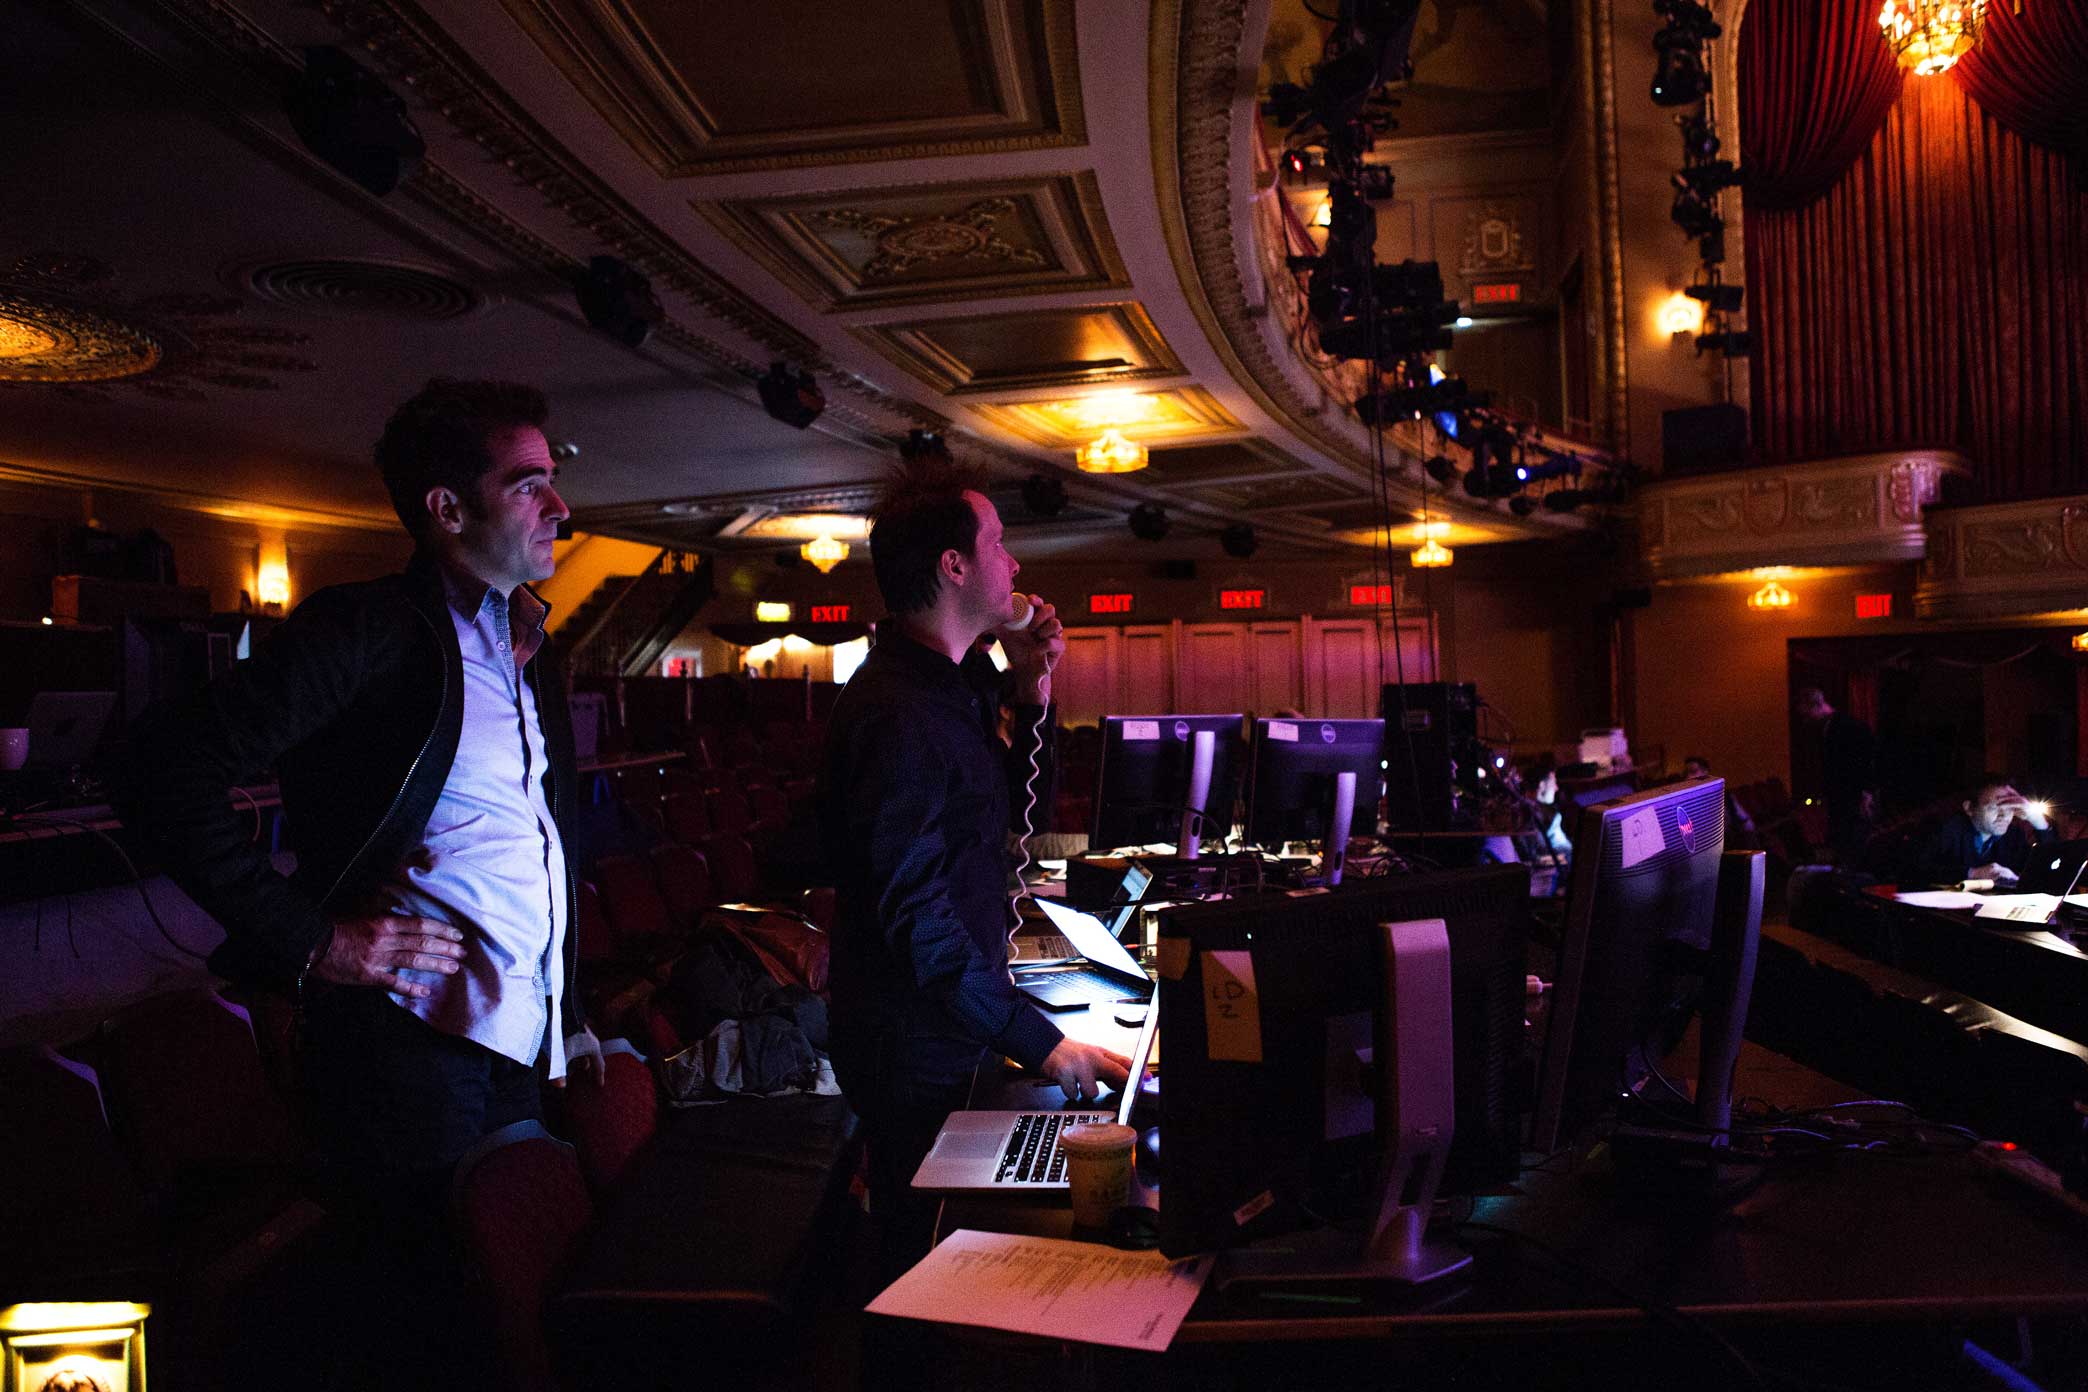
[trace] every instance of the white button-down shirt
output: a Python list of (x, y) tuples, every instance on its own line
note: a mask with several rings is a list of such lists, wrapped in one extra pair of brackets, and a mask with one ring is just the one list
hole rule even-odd
[(521, 666), (542, 641), (540, 613), (524, 612), (538, 626), (515, 636), (510, 599), (489, 587), (476, 591), (453, 578), (448, 603), (461, 653), (464, 686), (462, 724), (457, 753), (418, 848), (406, 857), (385, 884), (392, 912), (442, 921), (465, 930), (465, 956), (456, 974), (416, 970), (408, 978), (433, 987), (426, 999), (392, 994), (392, 999), (439, 1030), (473, 1040), (515, 1061), (531, 1065), (548, 1046), (549, 1077), (565, 1075), (564, 1035), (559, 1006), (564, 987), (565, 859), (544, 784), (547, 758), (532, 681)]

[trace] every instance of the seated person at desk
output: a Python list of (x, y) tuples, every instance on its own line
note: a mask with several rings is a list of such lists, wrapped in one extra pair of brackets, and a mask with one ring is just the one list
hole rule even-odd
[(1974, 787), (1961, 809), (1932, 831), (1917, 854), (1909, 879), (1918, 883), (1952, 883), (1969, 879), (1987, 879), (2002, 887), (2016, 881), (2027, 864), (2029, 853), (2049, 827), (2045, 806), (2027, 800), (2002, 776), (1988, 773)]
[(1571, 840), (1565, 829), (1565, 819), (1559, 804), (1559, 787), (1556, 761), (1545, 755), (1523, 780), (1530, 790), (1528, 806), (1543, 841), (1546, 857), (1555, 859), (1562, 863), (1570, 862), (1573, 849)]

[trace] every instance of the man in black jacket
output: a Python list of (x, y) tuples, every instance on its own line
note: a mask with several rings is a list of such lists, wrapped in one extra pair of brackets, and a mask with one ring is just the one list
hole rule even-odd
[[(436, 380), (396, 412), (376, 452), (394, 506), (418, 547), (404, 574), (315, 592), (244, 662), (199, 694), (153, 714), (133, 733), (122, 798), (124, 815), (181, 884), (227, 931), (210, 965), (225, 978), (288, 992), (299, 1007), (298, 1070), (308, 1124), (342, 1201), (439, 1217), (449, 1171), (468, 1148), (503, 1125), (540, 1118), (537, 1067), (562, 1080), (569, 1057), (600, 1057), (581, 1017), (575, 988), (574, 879), (565, 861), (576, 779), (564, 679), (543, 647), (545, 606), (527, 585), (553, 573), (553, 533), (568, 514), (553, 485), (542, 394), (524, 386)], [(285, 879), (250, 841), (227, 793), (237, 781), (274, 768), (298, 853), (297, 871)]]
[(2003, 891), (2017, 880), (2028, 866), (2031, 851), (2049, 829), (2046, 808), (2025, 798), (2000, 774), (1985, 774), (1961, 804), (1961, 811), (1949, 817), (1925, 839), (1909, 879), (1917, 883), (1952, 883), (1969, 879), (1991, 880)]
[(1120, 1055), (1069, 1039), (1013, 987), (1007, 966), (1011, 930), (1009, 827), (1031, 830), (1048, 820), (1052, 784), (1048, 738), (1051, 667), (1065, 647), (1053, 606), (1039, 602), (1026, 630), (999, 634), (1010, 665), (1012, 747), (997, 734), (1002, 686), (979, 641), (1010, 621), (1016, 564), (1004, 549), (1002, 524), (992, 503), (942, 453), (909, 459), (885, 490), (871, 535), (872, 565), (891, 616), (878, 626), (876, 646), (845, 688), (830, 718), (820, 792), (822, 842), (839, 884), (832, 964), (832, 1055), (842, 1088), (866, 1126), (872, 1193), (888, 1277), (927, 1250), (935, 1206), (912, 1197), (910, 1180), (949, 1112), (963, 1105), (973, 1071), (990, 1051), (1056, 1080), (1074, 1099), (1096, 1095), (1099, 1080), (1122, 1086), (1129, 1062)]

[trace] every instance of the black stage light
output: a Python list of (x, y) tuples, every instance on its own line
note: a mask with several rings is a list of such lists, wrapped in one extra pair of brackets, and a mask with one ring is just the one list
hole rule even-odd
[(1440, 484), (1447, 485), (1454, 481), (1457, 476), (1455, 463), (1446, 455), (1438, 454), (1428, 457), (1422, 465), (1426, 473)]
[(1227, 555), (1243, 560), (1250, 559), (1258, 548), (1258, 537), (1253, 526), (1244, 522), (1230, 525), (1220, 533), (1220, 545)]
[(1741, 330), (1700, 334), (1695, 339), (1696, 352), (1715, 351), (1733, 355), (1744, 355), (1751, 352), (1754, 346), (1754, 337), (1751, 331)]
[(924, 429), (916, 428), (909, 431), (907, 438), (898, 446), (901, 458), (909, 461), (926, 457), (949, 457), (950, 452), (942, 434)]
[(373, 194), (382, 197), (416, 169), (425, 155), (425, 142), (402, 99), (383, 82), (337, 46), (307, 47), (304, 68), (292, 81), (285, 99), (285, 111), (298, 137), (312, 153)]
[(1068, 500), (1067, 490), (1059, 479), (1042, 473), (1033, 473), (1025, 479), (1021, 487), (1021, 495), (1026, 508), (1033, 514), (1040, 517), (1052, 517), (1064, 510)]
[(1707, 199), (1723, 189), (1737, 185), (1744, 179), (1744, 172), (1727, 160), (1712, 160), (1687, 166), (1670, 177), (1676, 189), (1690, 190)]
[(759, 395), (765, 410), (776, 420), (803, 430), (815, 421), (824, 409), (824, 397), (811, 374), (777, 361), (757, 383)]
[(1169, 520), (1163, 508), (1154, 503), (1141, 503), (1132, 509), (1128, 518), (1130, 529), (1137, 538), (1145, 541), (1156, 542), (1164, 538), (1169, 528)]
[(1542, 504), (1549, 511), (1560, 513), (1570, 513), (1587, 501), (1587, 495), (1583, 490), (1575, 488), (1554, 490), (1542, 496)]
[(641, 347), (664, 317), (664, 310), (652, 290), (649, 279), (625, 262), (613, 256), (596, 255), (574, 282), (575, 293), (588, 324), (630, 348)]
[(1715, 282), (1687, 287), (1684, 294), (1705, 304), (1707, 311), (1715, 313), (1731, 313), (1739, 311), (1742, 307), (1745, 291), (1744, 285), (1729, 285)]
[(1721, 266), (1725, 259), (1724, 226), (1722, 220), (1718, 226), (1698, 237), (1699, 260), (1705, 267), (1714, 267)]
[(1670, 32), (1662, 30), (1662, 36), (1656, 36), (1656, 44), (1660, 45), (1650, 91), (1651, 99), (1656, 106), (1669, 107), (1688, 105), (1702, 100), (1710, 88), (1710, 78), (1704, 66), (1701, 51), (1690, 41), (1661, 45), (1659, 40)]
[(1391, 168), (1383, 165), (1367, 164), (1360, 169), (1359, 185), (1363, 198), (1375, 202), (1388, 201), (1394, 197), (1395, 175)]
[(1724, 223), (1713, 205), (1695, 191), (1685, 188), (1678, 193), (1671, 209), (1671, 219), (1686, 236), (1699, 239), (1723, 230)]
[(1538, 502), (1527, 494), (1517, 494), (1509, 500), (1510, 509), (1517, 517), (1528, 517), (1537, 510)]
[(1685, 160), (1694, 163), (1711, 161), (1716, 158), (1721, 144), (1711, 120), (1702, 110), (1676, 117), (1676, 121), (1682, 132)]
[(562, 464), (578, 457), (581, 451), (580, 446), (575, 442), (568, 440), (558, 440), (549, 443), (549, 454), (554, 462)]
[(1667, 36), (1673, 35), (1694, 45), (1720, 37), (1723, 31), (1709, 7), (1695, 0), (1653, 0), (1652, 8), (1668, 22), (1653, 41), (1659, 47)]

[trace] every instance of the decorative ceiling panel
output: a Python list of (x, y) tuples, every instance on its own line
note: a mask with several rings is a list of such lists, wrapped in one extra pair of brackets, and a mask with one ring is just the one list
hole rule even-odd
[(1094, 176), (1082, 173), (930, 185), (900, 186), (778, 198), (695, 203), (696, 209), (810, 302), (829, 310), (1127, 286)]
[(1183, 375), (1184, 369), (1140, 304), (1126, 303), (881, 324), (854, 329), (859, 338), (933, 389), (955, 395), (1040, 387), (1072, 387)]
[(665, 176), (1084, 145), (1073, 0), (850, 0), (778, 0), (731, 10), (679, 0), (503, 0), (512, 16), (631, 147)]
[(1210, 486), (1197, 490), (1195, 496), (1198, 501), (1242, 512), (1258, 510), (1301, 507), (1361, 497), (1360, 491), (1321, 474), (1306, 474), (1292, 477), (1267, 479), (1228, 485)]
[(1114, 392), (1064, 400), (979, 405), (974, 408), (981, 416), (1032, 442), (1050, 447), (1075, 448), (1096, 436), (1102, 429), (1119, 428), (1127, 436), (1145, 443), (1237, 433), (1245, 429), (1207, 390), (1191, 386), (1146, 393)]
[(1257, 439), (1232, 442), (1152, 450), (1148, 467), (1139, 474), (1140, 483), (1169, 490), (1199, 489), (1213, 481), (1270, 475), (1303, 473), (1309, 467)]

